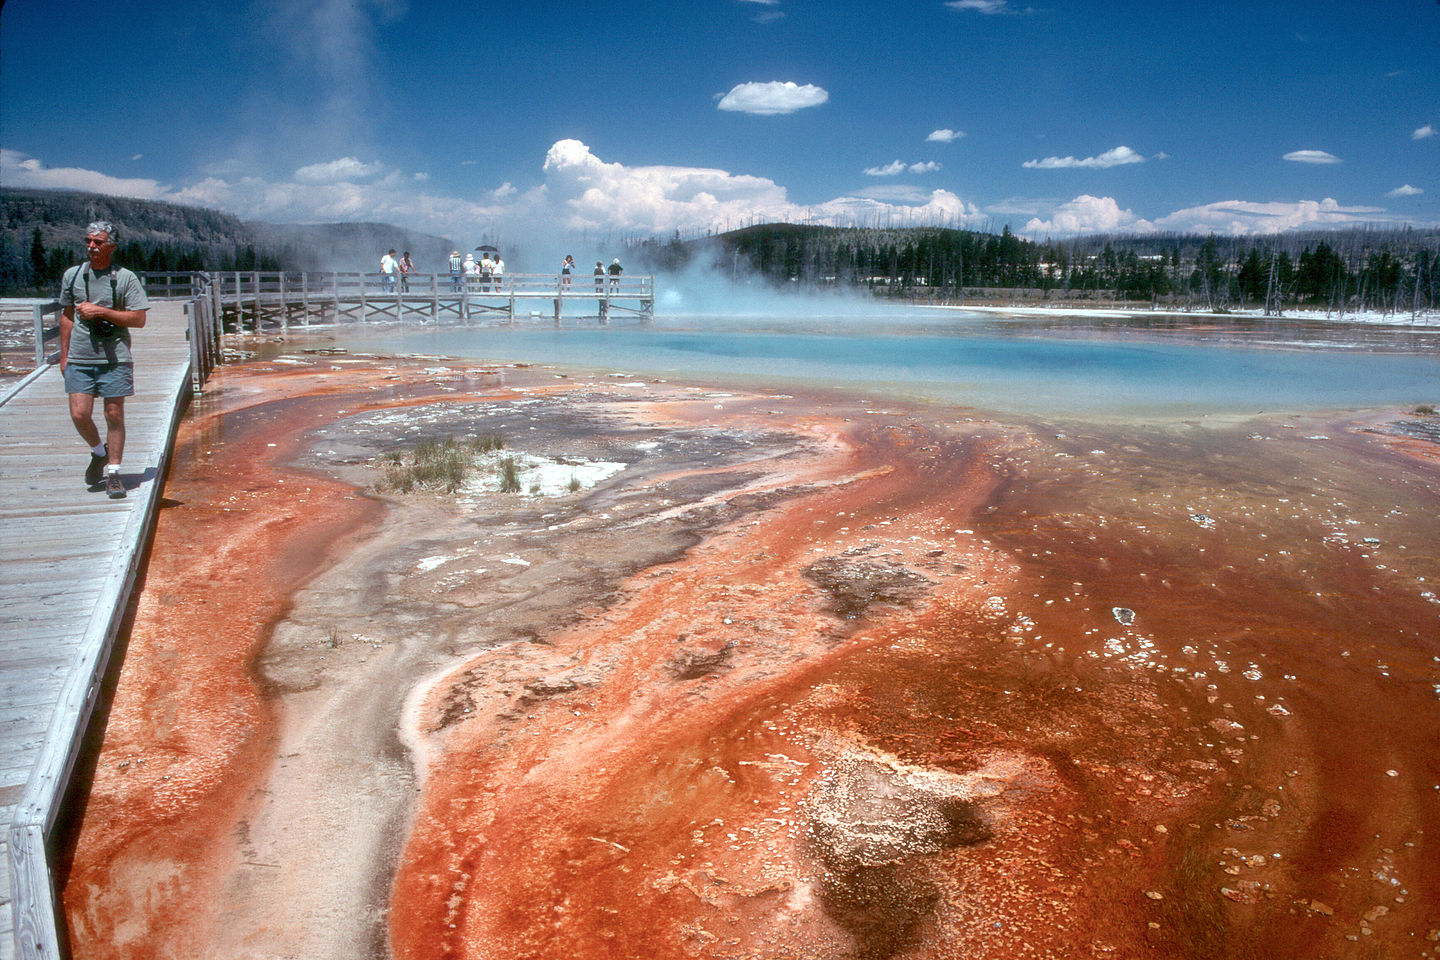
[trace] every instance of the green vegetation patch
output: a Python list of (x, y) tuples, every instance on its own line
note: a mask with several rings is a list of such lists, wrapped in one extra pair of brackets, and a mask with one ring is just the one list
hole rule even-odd
[(419, 489), (453, 493), (460, 489), (466, 479), (477, 467), (476, 456), (505, 447), (502, 436), (496, 433), (463, 438), (427, 439), (408, 451), (395, 451), (382, 457), (383, 476), (376, 484), (376, 490), (406, 493)]

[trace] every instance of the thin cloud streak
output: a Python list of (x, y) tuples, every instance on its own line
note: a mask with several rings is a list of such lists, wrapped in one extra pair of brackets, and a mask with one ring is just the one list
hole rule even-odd
[(1058, 157), (1053, 156), (1038, 160), (1025, 161), (1021, 166), (1028, 169), (1105, 168), (1145, 162), (1145, 157), (1127, 146), (1121, 145), (1097, 156), (1079, 159), (1072, 156)]
[(1318, 165), (1329, 165), (1343, 163), (1341, 159), (1325, 151), (1307, 149), (1294, 151), (1283, 155), (1284, 160), (1295, 162)]

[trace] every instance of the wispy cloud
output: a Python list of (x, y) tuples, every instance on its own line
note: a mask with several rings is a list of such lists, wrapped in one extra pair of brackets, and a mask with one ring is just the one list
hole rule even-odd
[(784, 12), (773, 8), (779, 6), (779, 0), (740, 0), (740, 2), (770, 8), (750, 18), (753, 22), (762, 24), (769, 23), (782, 19), (786, 16)]
[(1284, 160), (1295, 162), (1317, 165), (1341, 164), (1343, 160), (1325, 151), (1308, 149), (1289, 152), (1283, 156)]
[(945, 6), (955, 10), (975, 12), (988, 15), (1006, 14), (1015, 12), (1008, 7), (1008, 0), (947, 0)]
[(926, 142), (936, 142), (949, 143), (964, 137), (965, 132), (946, 128), (942, 128), (933, 131), (926, 137)]
[(760, 115), (776, 115), (793, 113), (801, 109), (820, 105), (828, 101), (830, 95), (823, 88), (810, 84), (798, 85), (792, 81), (780, 82), (755, 82), (739, 84), (719, 98), (718, 109)]
[(300, 183), (321, 184), (363, 180), (384, 172), (384, 167), (377, 163), (365, 163), (354, 157), (345, 157), (336, 160), (308, 165), (297, 169), (294, 173), (295, 180)]
[(152, 179), (120, 178), (81, 168), (49, 168), (39, 160), (11, 149), (0, 149), (0, 182), (11, 187), (76, 190), (116, 196), (126, 196), (144, 199), (159, 199), (165, 197), (170, 188)]
[(1423, 189), (1415, 187), (1407, 183), (1397, 188), (1386, 193), (1386, 197), (1405, 197), (1421, 195), (1425, 192)]
[(930, 161), (907, 163), (897, 159), (889, 164), (867, 168), (863, 171), (867, 176), (881, 177), (896, 176), (907, 171), (914, 174), (920, 174), (938, 171), (942, 167), (938, 162)]
[(1242, 201), (1226, 201), (1182, 209), (1156, 220), (1154, 225), (1159, 229), (1195, 233), (1210, 233), (1240, 235), (1280, 233), (1310, 229), (1333, 229), (1366, 224), (1399, 224), (1405, 220), (1389, 214), (1381, 207), (1345, 206), (1330, 198), (1321, 200), (1260, 202)]
[(1431, 124), (1426, 124), (1416, 129), (1412, 134), (1412, 140), (1421, 140), (1436, 136), (1437, 131)]
[(1059, 157), (1053, 156), (1042, 159), (1025, 161), (1021, 166), (1032, 169), (1105, 168), (1145, 162), (1145, 157), (1127, 146), (1122, 145), (1094, 157), (1078, 158), (1071, 156)]

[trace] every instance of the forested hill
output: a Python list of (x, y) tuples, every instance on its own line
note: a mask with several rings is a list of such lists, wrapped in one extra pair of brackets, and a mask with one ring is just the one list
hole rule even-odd
[(1440, 231), (1358, 229), (1262, 236), (1226, 237), (1171, 234), (1096, 236), (1037, 241), (1014, 235), (1007, 226), (1000, 234), (938, 227), (855, 228), (771, 222), (712, 236), (631, 242), (629, 255), (640, 269), (711, 270), (739, 279), (756, 275), (785, 289), (844, 286), (865, 287), (880, 295), (940, 301), (979, 297), (1160, 302), (1210, 309), (1255, 306), (1285, 307), (1298, 304), (1388, 310), (1433, 309), (1440, 301)]
[(386, 225), (349, 223), (297, 225), (244, 222), (224, 212), (155, 201), (75, 192), (0, 188), (0, 295), (26, 295), (53, 292), (65, 268), (84, 258), (83, 235), (86, 224), (98, 219), (114, 221), (122, 236), (116, 260), (135, 269), (166, 271), (211, 270), (377, 270), (380, 256), (388, 249), (409, 250), (421, 270), (438, 271), (454, 245), (450, 240)]

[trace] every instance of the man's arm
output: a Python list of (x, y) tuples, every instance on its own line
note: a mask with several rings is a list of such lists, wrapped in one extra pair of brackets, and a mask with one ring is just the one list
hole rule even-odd
[(141, 328), (146, 324), (147, 310), (120, 310), (104, 307), (87, 301), (79, 304), (75, 308), (81, 318), (88, 320), (100, 319), (105, 320), (115, 325), (133, 328)]
[(68, 358), (68, 349), (74, 324), (74, 306), (65, 306), (62, 311), (60, 321), (60, 367), (63, 374)]

